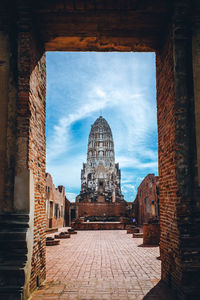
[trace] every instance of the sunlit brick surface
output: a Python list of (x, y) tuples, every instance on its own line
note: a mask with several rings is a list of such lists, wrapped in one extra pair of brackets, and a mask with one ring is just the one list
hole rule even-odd
[(142, 239), (133, 239), (131, 235), (127, 234), (126, 231), (79, 231), (77, 235), (72, 235), (70, 239), (62, 240), (58, 246), (47, 247), (47, 281), (44, 286), (34, 293), (31, 300), (48, 299), (92, 299), (96, 300), (101, 299), (142, 299), (147, 293), (160, 279), (160, 261), (155, 258), (159, 256), (159, 247), (141, 247)]

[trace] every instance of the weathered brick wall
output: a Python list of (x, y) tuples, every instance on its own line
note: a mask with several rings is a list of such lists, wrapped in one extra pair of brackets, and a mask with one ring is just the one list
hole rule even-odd
[(158, 177), (153, 174), (148, 174), (143, 180), (139, 186), (137, 190), (137, 195), (133, 205), (136, 219), (139, 225), (143, 225), (143, 223), (147, 223), (148, 221), (154, 217), (159, 217), (159, 199), (158, 195), (159, 189), (159, 184)]
[[(177, 215), (180, 243), (180, 257), (181, 281), (178, 286), (180, 295), (186, 299), (195, 298), (199, 299), (200, 269), (200, 259), (199, 254), (200, 248), (199, 231), (200, 227), (199, 218), (199, 209), (200, 189), (198, 183), (198, 178), (196, 137), (195, 118), (194, 95), (194, 81), (195, 75), (192, 64), (192, 37), (194, 33), (195, 21), (193, 24), (193, 19), (190, 15), (191, 9), (191, 1), (185, 0), (177, 3), (175, 9), (173, 31), (173, 37), (174, 43), (173, 47), (174, 61), (174, 78), (175, 94), (176, 138), (176, 176), (178, 184), (178, 190), (177, 194), (179, 198), (177, 205)], [(193, 10), (200, 9), (199, 1), (197, 7)]]
[(33, 30), (33, 22), (32, 17), (29, 12), (29, 8), (25, 5), (19, 6), (18, 9), (19, 17), (18, 40), (18, 89), (17, 112), (17, 148), (16, 171), (17, 175), (28, 169), (32, 171), (34, 180), (34, 236), (32, 254), (32, 263), (31, 272), (30, 291), (36, 288), (37, 282), (41, 283), (45, 279), (46, 273), (45, 237), (46, 221), (46, 212), (45, 208), (46, 196), (45, 183), (46, 153), (46, 138), (45, 131), (46, 113), (45, 109), (46, 97), (46, 69), (45, 56), (41, 47), (38, 42), (38, 38)]
[(157, 91), (158, 115), (159, 171), (160, 193), (161, 252), (162, 268), (162, 278), (171, 286), (176, 289), (180, 299), (198, 298), (198, 285), (195, 281), (199, 274), (198, 242), (198, 238), (199, 222), (196, 217), (196, 206), (199, 196), (199, 188), (197, 182), (197, 161), (194, 116), (194, 99), (193, 95), (191, 41), (192, 37), (191, 26), (188, 16), (190, 5), (190, 1), (177, 1), (174, 13), (174, 19), (165, 42), (161, 48), (157, 53)]
[(157, 53), (157, 112), (158, 132), (159, 172), (160, 196), (160, 219), (161, 233), (160, 242), (162, 266), (162, 278), (170, 283), (180, 280), (180, 269), (175, 263), (178, 258), (178, 250), (180, 246), (178, 235), (177, 219), (176, 215), (177, 193), (178, 188), (176, 176), (175, 145), (175, 113), (174, 74), (173, 48), (172, 35), (172, 30), (170, 27), (170, 33), (161, 49)]
[[(47, 193), (46, 204), (46, 213), (47, 213), (46, 217), (47, 223), (47, 227), (57, 227), (59, 228), (64, 226), (65, 224), (65, 190), (64, 186), (59, 186), (55, 188), (52, 177), (49, 173), (46, 173), (46, 189)], [(56, 216), (56, 204), (58, 211)]]
[(125, 216), (126, 214), (126, 204), (124, 203), (76, 203), (78, 211), (78, 215), (79, 217), (90, 216), (104, 216), (104, 214), (107, 216)]
[(107, 222), (96, 223), (90, 222), (85, 222), (83, 223), (72, 223), (72, 228), (76, 229), (77, 230), (124, 230), (125, 228), (125, 223), (115, 222), (117, 223)]
[(45, 179), (46, 163), (46, 141), (45, 128), (46, 112), (45, 108), (46, 100), (46, 70), (45, 55), (39, 61), (31, 73), (30, 86), (30, 95), (29, 99), (31, 116), (30, 121), (29, 155), (29, 168), (33, 170), (34, 180), (35, 211), (34, 212), (34, 241), (32, 261), (32, 274), (30, 286), (32, 291), (36, 286), (36, 279), (39, 278), (39, 284), (44, 280), (46, 275), (45, 234), (46, 224), (45, 220), (46, 214), (45, 208), (46, 200)]
[(71, 222), (70, 217), (70, 202), (65, 196), (65, 226), (70, 226)]
[(0, 90), (1, 94), (0, 107), (0, 212), (9, 212), (13, 211), (14, 185), (15, 166), (16, 142), (16, 110), (17, 88), (17, 48), (16, 29), (17, 31), (16, 22), (16, 16), (14, 11), (9, 11), (9, 5), (7, 2), (1, 1), (0, 6)]
[(144, 224), (143, 227), (143, 244), (146, 245), (159, 245), (160, 241), (160, 224)]

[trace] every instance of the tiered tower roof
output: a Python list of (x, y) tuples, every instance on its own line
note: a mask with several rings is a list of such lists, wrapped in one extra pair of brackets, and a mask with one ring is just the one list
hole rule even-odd
[(111, 129), (109, 125), (105, 119), (101, 116), (94, 122), (94, 123), (91, 128), (91, 130), (89, 136), (88, 144), (87, 163), (91, 166), (96, 166), (100, 164), (102, 164), (105, 166), (109, 167), (114, 166), (115, 160), (114, 149), (114, 145), (112, 133)]

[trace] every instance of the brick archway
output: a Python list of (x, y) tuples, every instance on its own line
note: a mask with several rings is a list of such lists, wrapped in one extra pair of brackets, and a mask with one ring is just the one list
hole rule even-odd
[(180, 299), (197, 296), (198, 284), (196, 279), (199, 274), (199, 267), (198, 248), (198, 204), (200, 193), (198, 182), (198, 172), (200, 136), (198, 120), (199, 114), (199, 94), (198, 83), (200, 69), (199, 65), (200, 47), (200, 27), (198, 21), (198, 12), (200, 8), (198, 1), (179, 0), (175, 1), (155, 1), (151, 0), (129, 1), (55, 1), (26, 1), (20, 0), (11, 8), (6, 0), (0, 4), (1, 19), (0, 24), (0, 75), (2, 100), (0, 104), (0, 153), (2, 158), (0, 162), (0, 212), (2, 253), (3, 261), (0, 272), (4, 288), (0, 288), (0, 294), (5, 295), (12, 294), (20, 299), (22, 292), (25, 299), (36, 288), (37, 282), (41, 283), (45, 278), (45, 190), (44, 186), (45, 172), (45, 94), (46, 84), (45, 61), (45, 51), (155, 51), (157, 59), (157, 98), (160, 184), (161, 240), (162, 279), (175, 289)]

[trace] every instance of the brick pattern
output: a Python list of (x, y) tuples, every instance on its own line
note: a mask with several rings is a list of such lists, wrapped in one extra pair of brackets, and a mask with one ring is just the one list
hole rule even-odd
[(133, 209), (137, 222), (139, 225), (143, 225), (143, 223), (148, 223), (149, 220), (153, 218), (159, 218), (159, 182), (158, 177), (153, 174), (148, 174), (143, 180), (139, 186), (137, 190), (137, 194), (133, 204)]
[(45, 123), (46, 117), (45, 113), (46, 95), (46, 70), (45, 55), (39, 61), (31, 74), (30, 89), (31, 94), (29, 99), (31, 107), (30, 108), (31, 115), (30, 124), (31, 132), (30, 130), (29, 149), (29, 168), (33, 170), (34, 178), (34, 192), (35, 200), (34, 223), (34, 241), (32, 261), (32, 273), (31, 277), (30, 290), (35, 289), (38, 276), (40, 283), (45, 279), (46, 274), (45, 267), (45, 240), (46, 218), (46, 197), (45, 182), (46, 160), (46, 146)]
[(70, 202), (65, 196), (65, 226), (70, 226), (71, 225), (70, 214)]
[(74, 222), (76, 223), (72, 223), (72, 227), (77, 230), (121, 230), (125, 229), (126, 224), (118, 222), (82, 222), (78, 223)]
[(126, 204), (125, 202), (121, 203), (115, 203), (117, 202), (113, 203), (76, 203), (76, 204), (78, 211), (78, 215), (79, 217), (90, 216), (104, 216), (104, 214), (107, 216), (125, 216), (126, 214)]
[(200, 197), (200, 187), (198, 186), (197, 169), (197, 157), (195, 119), (194, 100), (193, 72), (192, 59), (192, 42), (193, 26), (189, 11), (191, 5), (190, 1), (186, 0), (181, 2), (176, 3), (174, 15), (173, 36), (174, 48), (173, 46), (174, 62), (175, 110), (175, 120), (176, 124), (175, 141), (176, 151), (175, 155), (176, 163), (176, 175), (178, 186), (177, 197), (178, 195), (177, 208), (177, 215), (178, 231), (181, 249), (179, 259), (176, 260), (176, 268), (181, 271), (180, 280), (176, 284), (180, 297), (199, 299), (199, 285), (200, 281), (196, 282), (195, 278), (199, 277), (200, 272), (199, 243), (199, 210), (198, 206)]
[(199, 268), (194, 266), (194, 261), (196, 266), (200, 264), (197, 255), (198, 235), (197, 231), (199, 227), (198, 222), (196, 218), (195, 205), (199, 196), (199, 189), (197, 185), (197, 169), (194, 118), (194, 106), (192, 76), (191, 43), (191, 26), (188, 21), (189, 1), (181, 1), (176, 3), (174, 22), (172, 26), (168, 31), (169, 33), (162, 48), (157, 53), (157, 88), (159, 155), (160, 208), (161, 242), (162, 278), (171, 286), (176, 289), (180, 299), (186, 299), (190, 297), (196, 298), (199, 293), (198, 286), (194, 284), (194, 279), (199, 275)]
[(160, 261), (155, 258), (159, 255), (159, 247), (138, 247), (143, 243), (141, 238), (134, 239), (124, 231), (114, 231), (81, 231), (76, 235), (72, 235), (70, 239), (60, 241), (60, 245), (47, 248), (47, 283), (32, 295), (31, 300), (55, 299), (77, 299), (81, 300), (91, 299), (100, 300), (104, 299), (123, 300), (133, 299), (137, 300), (141, 299), (156, 285), (160, 278)]
[(146, 245), (159, 245), (160, 241), (160, 224), (144, 224), (143, 227), (143, 244)]
[(46, 113), (45, 109), (46, 99), (46, 68), (45, 55), (43, 55), (43, 51), (37, 43), (37, 39), (32, 29), (32, 18), (26, 5), (19, 7), (19, 38), (18, 79), (17, 123), (17, 150), (16, 173), (19, 174), (24, 170), (29, 169), (33, 170), (34, 182), (34, 197), (35, 201), (34, 214), (34, 236), (32, 258), (32, 267), (31, 274), (30, 291), (36, 289), (37, 281), (42, 282), (45, 278), (46, 274), (45, 265), (45, 240), (46, 218), (45, 204), (46, 196), (45, 183), (46, 153), (46, 142), (45, 127)]
[(175, 99), (174, 90), (174, 70), (173, 53), (172, 30), (170, 27), (170, 34), (166, 40), (161, 50), (157, 54), (157, 109), (158, 131), (159, 175), (160, 191), (160, 213), (161, 239), (160, 243), (162, 266), (162, 278), (170, 283), (173, 277), (175, 281), (180, 274), (176, 268), (175, 258), (178, 252), (179, 244), (177, 223), (176, 214), (177, 191), (178, 189), (176, 176), (175, 169), (176, 171), (175, 150), (175, 112), (174, 103)]
[(0, 66), (0, 89), (1, 93), (0, 116), (0, 212), (13, 212), (13, 206), (14, 182), (15, 168), (14, 170), (16, 155), (16, 110), (17, 88), (17, 51), (16, 28), (16, 17), (14, 9), (8, 13), (9, 3), (1, 1), (0, 8), (0, 47)]
[(65, 226), (65, 204), (66, 200), (65, 195), (65, 190), (64, 186), (58, 186), (57, 188), (54, 186), (52, 176), (48, 173), (46, 173), (46, 190), (47, 194), (46, 203), (46, 223), (48, 228), (58, 227), (62, 227)]

